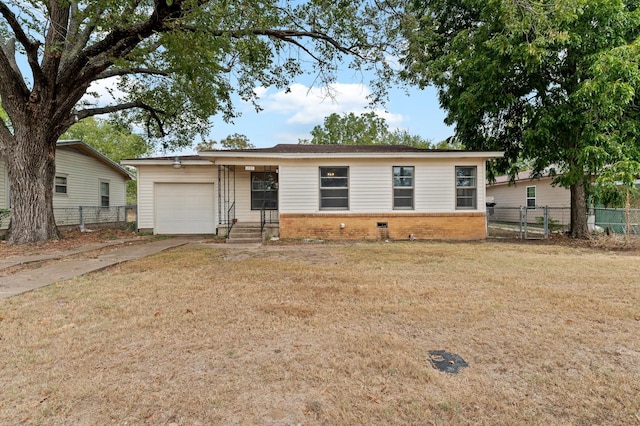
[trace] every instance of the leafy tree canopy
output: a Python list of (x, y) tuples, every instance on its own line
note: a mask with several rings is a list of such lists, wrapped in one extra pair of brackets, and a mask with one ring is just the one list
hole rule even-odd
[[(209, 0), (0, 0), (0, 99), (9, 119), (0, 122), (0, 156), (5, 157), (12, 190), (12, 216), (8, 240), (11, 244), (41, 241), (59, 237), (53, 216), (51, 189), (55, 167), (55, 142), (76, 121), (103, 114), (115, 114), (121, 122), (146, 129), (149, 136), (166, 148), (190, 145), (197, 136), (206, 136), (212, 114), (231, 119), (237, 114), (232, 102), (234, 93), (255, 104), (257, 86), (284, 88), (309, 69), (319, 85), (334, 81), (339, 66), (349, 67), (357, 72), (370, 71), (375, 74), (375, 99), (383, 98), (394, 71), (386, 60), (398, 53), (402, 20), (398, 19), (404, 0), (353, 0), (349, 1), (317, 0), (249, 0), (243, 1)], [(106, 82), (114, 82), (113, 101), (103, 104), (88, 96)]]
[(255, 148), (255, 146), (249, 142), (248, 136), (242, 134), (234, 133), (222, 139), (218, 142), (213, 140), (199, 143), (196, 147), (196, 151), (201, 151), (219, 149), (215, 145), (219, 145), (221, 149), (246, 149)]
[[(128, 158), (134, 158), (148, 155), (152, 152), (154, 147), (145, 138), (138, 134), (133, 133), (129, 127), (110, 121), (94, 117), (90, 117), (73, 125), (69, 129), (60, 139), (80, 140), (86, 143), (115, 162), (119, 162), (123, 159)], [(135, 181), (127, 181), (126, 191), (127, 204), (135, 204), (137, 199), (137, 186)], [(131, 170), (132, 174), (136, 171)]]
[(441, 105), (447, 112), (447, 124), (455, 124), (456, 136), (467, 148), (504, 150), (506, 154), (497, 171), (515, 173), (518, 162), (530, 159), (537, 174), (552, 166), (557, 173), (556, 182), (572, 190), (572, 235), (586, 236), (586, 197), (592, 175), (599, 175), (616, 164), (636, 167), (639, 158), (637, 91), (640, 86), (640, 73), (637, 59), (640, 55), (640, 3), (636, 0), (502, 0), (481, 2), (472, 0), (416, 0), (411, 13), (412, 21), (406, 21), (407, 49), (404, 61), (406, 79), (422, 86), (433, 84), (438, 88)]
[(109, 158), (116, 162), (126, 158), (134, 158), (152, 154), (154, 147), (143, 136), (133, 133), (130, 128), (114, 122), (94, 117), (90, 117), (73, 125), (69, 130), (62, 135), (61, 139), (72, 140), (81, 140), (94, 148)]
[(359, 115), (349, 113), (341, 115), (335, 113), (325, 117), (323, 125), (316, 126), (311, 130), (312, 139), (300, 139), (298, 143), (307, 144), (329, 144), (362, 145), (382, 144), (405, 145), (423, 148), (431, 148), (431, 142), (417, 135), (411, 135), (405, 130), (390, 130), (386, 120), (372, 112)]

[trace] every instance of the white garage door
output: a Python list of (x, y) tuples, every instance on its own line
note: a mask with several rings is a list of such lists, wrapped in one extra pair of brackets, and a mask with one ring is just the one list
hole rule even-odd
[(215, 234), (216, 223), (215, 218), (215, 192), (213, 183), (155, 183), (155, 220), (154, 233), (159, 234)]

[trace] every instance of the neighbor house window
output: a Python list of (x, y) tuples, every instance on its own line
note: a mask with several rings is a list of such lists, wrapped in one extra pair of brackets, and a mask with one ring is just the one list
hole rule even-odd
[(67, 194), (68, 192), (67, 181), (67, 177), (65, 176), (55, 176), (54, 185), (54, 193), (57, 194)]
[(530, 186), (526, 187), (526, 205), (528, 209), (534, 209), (536, 205), (536, 187), (534, 186)]
[(251, 172), (251, 206), (252, 210), (260, 210), (263, 208), (270, 210), (277, 210), (278, 206), (277, 195), (277, 174), (274, 172)]
[(414, 209), (414, 167), (410, 166), (393, 166), (393, 209)]
[(456, 184), (456, 209), (477, 209), (477, 167), (473, 166), (455, 166)]
[(110, 191), (109, 182), (104, 181), (100, 181), (100, 202), (101, 207), (109, 207), (110, 203)]
[(349, 208), (349, 167), (320, 167), (320, 209), (328, 209), (345, 210)]

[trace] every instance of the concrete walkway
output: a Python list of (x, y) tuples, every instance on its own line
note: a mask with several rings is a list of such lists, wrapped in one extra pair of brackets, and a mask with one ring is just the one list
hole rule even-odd
[[(7, 268), (18, 265), (25, 265), (36, 262), (47, 262), (40, 267), (34, 268), (27, 267), (23, 269), (5, 276), (0, 276), (0, 300), (4, 299), (61, 281), (103, 269), (114, 265), (152, 255), (168, 249), (184, 245), (195, 240), (185, 237), (176, 237), (132, 245), (121, 242), (116, 247), (117, 242), (96, 243), (65, 252), (46, 255), (17, 257), (0, 261), (0, 274)], [(113, 247), (107, 252), (93, 257), (81, 256), (82, 253), (89, 253), (93, 251)], [(73, 259), (69, 257), (79, 255)]]

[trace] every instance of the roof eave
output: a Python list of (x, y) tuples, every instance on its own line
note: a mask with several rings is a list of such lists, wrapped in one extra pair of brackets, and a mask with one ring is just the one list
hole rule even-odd
[(119, 164), (109, 158), (84, 142), (79, 140), (61, 140), (56, 143), (56, 148), (73, 147), (85, 154), (98, 160), (104, 163), (127, 179), (131, 180), (135, 180), (135, 176), (132, 174)]
[(208, 151), (203, 151), (198, 153), (202, 158), (213, 158), (212, 162), (219, 163), (218, 159), (233, 159), (237, 160), (246, 159), (330, 159), (334, 158), (345, 159), (386, 159), (390, 158), (405, 159), (412, 159), (419, 158), (423, 159), (458, 158), (474, 158), (489, 159), (502, 158), (505, 152), (495, 151), (449, 151), (427, 152), (386, 152), (366, 153), (362, 152), (342, 153), (333, 153), (329, 152), (321, 153), (280, 153), (248, 152), (244, 153), (238, 152)]

